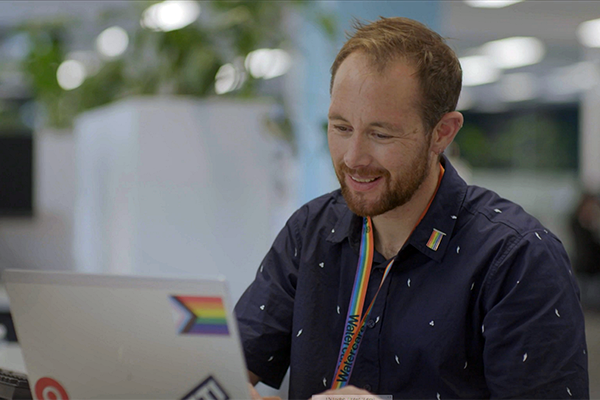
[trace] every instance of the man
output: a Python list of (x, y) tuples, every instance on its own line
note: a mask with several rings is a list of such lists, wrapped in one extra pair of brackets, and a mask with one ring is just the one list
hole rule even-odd
[(306, 399), (315, 394), (379, 394), (402, 398), (589, 398), (583, 316), (569, 262), (560, 241), (520, 207), (483, 188), (466, 185), (443, 154), (463, 124), (463, 116), (455, 110), (460, 91), (462, 74), (457, 57), (440, 36), (418, 22), (403, 18), (385, 18), (368, 25), (357, 24), (356, 31), (340, 51), (332, 67), (328, 144), (341, 189), (307, 203), (290, 218), (260, 267), (255, 280), (235, 306), (252, 383), (260, 381), (277, 388), (290, 365), (290, 399)]

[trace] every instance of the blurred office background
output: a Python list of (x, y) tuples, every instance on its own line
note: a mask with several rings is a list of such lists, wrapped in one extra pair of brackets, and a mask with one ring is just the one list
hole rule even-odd
[[(572, 232), (573, 213), (583, 193), (600, 193), (600, 3), (596, 1), (338, 1), (292, 2), (230, 1), (167, 2), (61, 1), (0, 1), (0, 267), (169, 276), (225, 275), (229, 280), (234, 301), (251, 281), (266, 251), (289, 215), (303, 203), (337, 187), (326, 144), (325, 127), (329, 96), (329, 68), (353, 19), (373, 20), (381, 16), (403, 16), (417, 19), (447, 37), (464, 65), (464, 87), (459, 106), (467, 121), (448, 153), (468, 182), (492, 189), (521, 205), (560, 237), (573, 258), (577, 244)], [(586, 311), (592, 382), (600, 381), (600, 318), (592, 304)], [(600, 399), (600, 388), (593, 386), (592, 394)]]

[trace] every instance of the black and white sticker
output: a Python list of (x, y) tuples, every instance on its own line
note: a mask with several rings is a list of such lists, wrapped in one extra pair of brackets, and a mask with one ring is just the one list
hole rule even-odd
[(226, 391), (223, 388), (212, 376), (210, 376), (201, 383), (190, 392), (181, 399), (183, 400), (229, 400), (230, 398)]

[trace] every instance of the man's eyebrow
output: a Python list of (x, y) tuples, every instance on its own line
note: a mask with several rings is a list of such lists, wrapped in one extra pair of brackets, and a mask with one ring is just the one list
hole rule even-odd
[(374, 127), (378, 127), (386, 129), (393, 131), (398, 131), (401, 129), (395, 125), (391, 123), (385, 122), (381, 122), (377, 121), (371, 123), (370, 126)]
[(348, 122), (349, 121), (340, 115), (338, 114), (329, 114), (328, 117), (328, 119), (333, 120), (340, 120), (346, 122)]
[[(377, 127), (389, 130), (390, 131), (401, 131), (402, 129), (396, 125), (388, 122), (380, 121), (376, 121), (369, 124), (369, 126), (373, 127)], [(345, 118), (339, 114), (329, 114), (328, 117), (329, 120), (337, 120), (349, 123), (349, 121)]]

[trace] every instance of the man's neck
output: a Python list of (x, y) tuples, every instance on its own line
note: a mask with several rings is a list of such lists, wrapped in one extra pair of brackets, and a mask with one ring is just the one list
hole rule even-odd
[(387, 259), (394, 257), (401, 249), (416, 226), (419, 222), (422, 215), (426, 210), (436, 192), (440, 176), (440, 168), (437, 161), (426, 179), (413, 196), (410, 201), (403, 205), (378, 216), (372, 218), (374, 229), (375, 249)]

